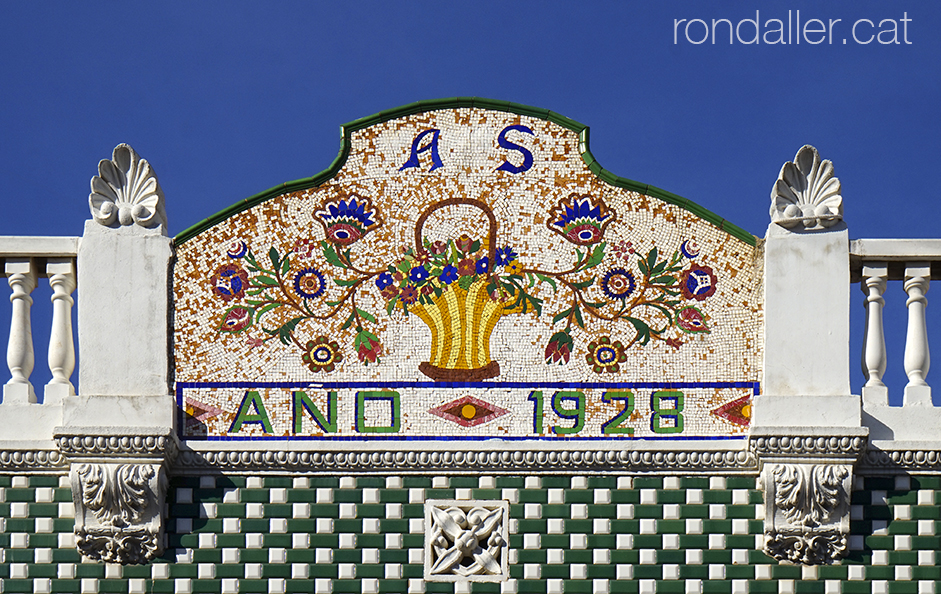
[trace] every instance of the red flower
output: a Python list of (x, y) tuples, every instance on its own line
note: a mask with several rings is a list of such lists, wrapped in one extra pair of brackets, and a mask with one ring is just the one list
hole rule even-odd
[(408, 285), (401, 290), (399, 297), (403, 304), (411, 304), (416, 302), (418, 298), (418, 293), (414, 286)]
[(464, 276), (471, 276), (476, 274), (476, 262), (472, 259), (468, 258), (460, 261), (457, 268), (459, 275)]
[(545, 360), (547, 364), (551, 364), (556, 363), (560, 365), (565, 364), (569, 362), (573, 343), (573, 339), (566, 329), (552, 335), (545, 351)]
[(375, 335), (365, 331), (358, 334), (355, 341), (359, 360), (364, 363), (373, 362), (377, 362), (378, 358), (382, 353), (382, 347)]
[(467, 234), (463, 234), (455, 242), (458, 249), (463, 252), (467, 252), (473, 244), (473, 240)]

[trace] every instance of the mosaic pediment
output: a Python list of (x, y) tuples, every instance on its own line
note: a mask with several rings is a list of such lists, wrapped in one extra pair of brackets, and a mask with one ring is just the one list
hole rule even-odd
[(600, 172), (587, 150), (583, 128), (567, 120), (459, 104), (450, 107), (384, 118), (347, 129), (345, 157), (335, 169), (296, 187), (268, 193), (246, 207), (180, 238), (174, 272), (174, 359), (183, 438), (402, 439), (595, 439), (741, 437), (748, 428), (751, 397), (758, 392), (762, 351), (761, 261), (754, 240), (683, 200)]

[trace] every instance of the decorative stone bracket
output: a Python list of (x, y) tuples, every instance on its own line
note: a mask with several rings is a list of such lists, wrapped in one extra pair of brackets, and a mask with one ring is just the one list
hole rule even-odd
[(103, 429), (87, 432), (71, 428), (58, 428), (55, 437), (57, 446), (70, 463), (70, 476), (75, 514), (76, 545), (82, 555), (93, 560), (111, 563), (135, 564), (148, 562), (164, 552), (164, 523), (165, 503), (168, 485), (167, 468), (178, 453), (178, 442), (170, 428), (122, 429), (122, 435), (102, 435)]
[(854, 465), (866, 450), (868, 429), (864, 428), (826, 428), (804, 429), (790, 427), (786, 428), (753, 428), (749, 445), (759, 458), (761, 487), (764, 493), (764, 517), (765, 553), (781, 561), (811, 565), (830, 564), (844, 557), (848, 552), (849, 517)]

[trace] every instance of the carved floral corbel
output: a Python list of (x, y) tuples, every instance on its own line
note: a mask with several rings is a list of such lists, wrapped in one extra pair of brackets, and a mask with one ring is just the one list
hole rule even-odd
[(76, 544), (82, 555), (95, 560), (112, 563), (131, 564), (144, 563), (163, 553), (162, 513), (167, 487), (167, 476), (162, 464), (112, 463), (79, 463), (72, 466), (71, 477), (73, 500), (76, 506), (75, 521)]
[(828, 564), (843, 558), (848, 552), (849, 514), (849, 501), (852, 483), (852, 466), (844, 464), (813, 464), (769, 463), (762, 469), (762, 479), (765, 496), (765, 553), (779, 560), (810, 565)]

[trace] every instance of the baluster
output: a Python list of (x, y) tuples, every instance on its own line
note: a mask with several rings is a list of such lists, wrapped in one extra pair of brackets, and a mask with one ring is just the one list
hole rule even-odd
[(45, 388), (45, 403), (60, 402), (62, 398), (74, 395), (74, 385), (69, 381), (75, 366), (75, 354), (72, 330), (71, 309), (74, 303), (71, 293), (75, 290), (76, 282), (73, 259), (48, 259), (46, 270), (53, 293), (51, 299), (53, 306), (52, 324), (48, 354), (48, 360), (52, 378)]
[(870, 263), (863, 266), (860, 288), (867, 297), (865, 302), (866, 314), (866, 327), (863, 340), (862, 369), (867, 381), (862, 391), (864, 403), (875, 405), (888, 405), (887, 389), (882, 380), (887, 361), (883, 322), (884, 293), (888, 274), (886, 263)]
[(12, 377), (3, 388), (4, 404), (17, 403), (21, 404), (37, 402), (33, 387), (29, 380), (34, 364), (34, 356), (31, 331), (30, 310), (33, 301), (30, 294), (36, 286), (37, 277), (34, 263), (29, 259), (7, 259), (5, 265), (5, 270), (12, 293), (10, 298), (12, 305), (11, 323), (7, 356), (7, 362)]
[(907, 295), (908, 321), (904, 359), (904, 365), (909, 381), (905, 388), (904, 405), (932, 406), (931, 391), (925, 380), (930, 367), (930, 360), (925, 315), (925, 309), (927, 302), (925, 295), (929, 289), (930, 277), (930, 264), (926, 262), (906, 263), (904, 286)]

